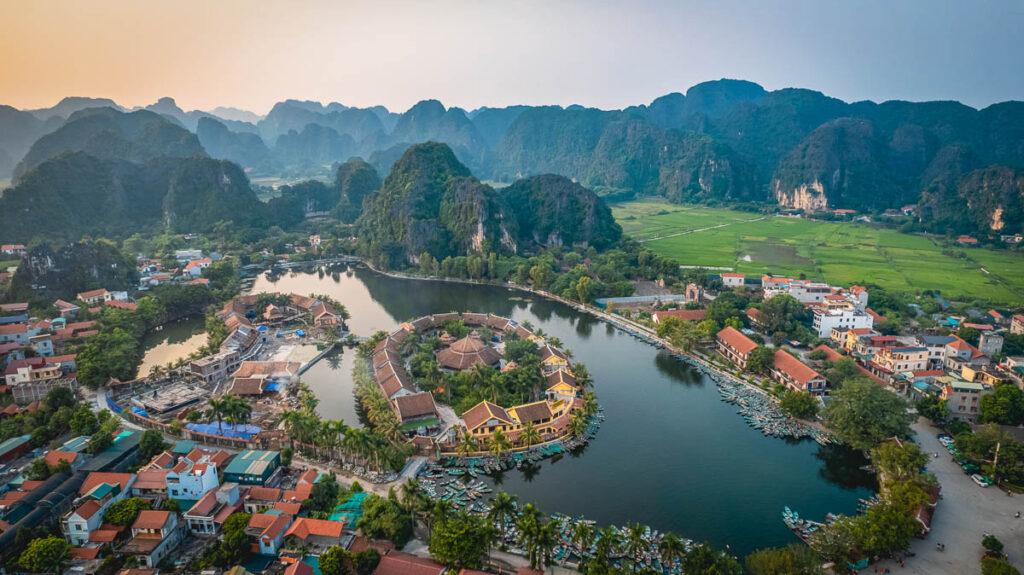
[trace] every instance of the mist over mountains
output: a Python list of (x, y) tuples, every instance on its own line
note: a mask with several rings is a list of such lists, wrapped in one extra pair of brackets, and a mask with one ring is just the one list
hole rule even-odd
[[(1018, 233), (1024, 229), (1024, 102), (1003, 102), (980, 110), (955, 102), (845, 102), (805, 88), (768, 91), (751, 82), (720, 79), (622, 110), (603, 110), (573, 106), (517, 106), (466, 111), (428, 99), (399, 114), (380, 106), (366, 108), (297, 100), (278, 102), (264, 118), (241, 110), (184, 111), (169, 97), (128, 115), (132, 120), (113, 128), (103, 113), (84, 113), (98, 107), (120, 110), (110, 99), (67, 98), (51, 109), (22, 111), (0, 105), (0, 177), (24, 178), (44, 161), (69, 150), (101, 158), (116, 157), (143, 164), (159, 156), (186, 157), (199, 152), (238, 164), (249, 176), (331, 177), (333, 166), (359, 156), (384, 175), (412, 144), (430, 141), (446, 143), (459, 161), (481, 180), (509, 181), (544, 174), (558, 174), (613, 198), (658, 196), (674, 202), (766, 203), (807, 210), (846, 208), (872, 212), (917, 203), (920, 218), (938, 228)], [(152, 128), (154, 115), (166, 121)]]

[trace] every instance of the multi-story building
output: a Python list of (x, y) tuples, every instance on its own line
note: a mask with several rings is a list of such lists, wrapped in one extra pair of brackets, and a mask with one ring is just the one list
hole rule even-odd
[(990, 331), (980, 333), (978, 349), (989, 358), (993, 358), (999, 355), (1002, 350), (1004, 342), (1003, 336), (997, 333)]
[(943, 364), (946, 369), (952, 372), (961, 372), (964, 365), (986, 365), (990, 364), (990, 359), (983, 354), (982, 352), (959, 337), (954, 337), (954, 340), (946, 345)]
[(784, 384), (791, 389), (810, 393), (814, 395), (824, 395), (826, 388), (826, 381), (824, 377), (786, 351), (779, 349), (774, 354), (772, 366), (770, 370), (772, 379)]
[(718, 352), (726, 359), (741, 368), (745, 369), (749, 354), (758, 346), (755, 342), (733, 327), (729, 326), (718, 332), (716, 339), (718, 346)]
[(745, 276), (741, 273), (727, 273), (721, 273), (721, 280), (724, 287), (734, 288), (739, 287), (743, 287), (745, 283)]
[(942, 387), (940, 398), (945, 400), (952, 418), (969, 421), (974, 421), (980, 411), (980, 398), (993, 392), (992, 386), (986, 384), (962, 381), (951, 381), (945, 383)]
[(236, 371), (240, 367), (241, 363), (239, 352), (235, 350), (223, 350), (218, 353), (195, 360), (190, 364), (191, 374), (208, 384), (226, 379), (230, 374)]
[(75, 501), (74, 507), (61, 518), (61, 528), (65, 537), (72, 545), (80, 545), (88, 541), (91, 533), (101, 526), (103, 517), (110, 505), (125, 498), (135, 479), (134, 474), (124, 473), (105, 473), (93, 472), (88, 475), (79, 490), (79, 496)]
[(1010, 332), (1014, 334), (1024, 334), (1024, 314), (1014, 314), (1011, 319)]
[(837, 306), (817, 307), (813, 309), (813, 329), (818, 336), (822, 338), (829, 337), (833, 329), (837, 328), (851, 330), (851, 329), (872, 328), (874, 319), (871, 315), (851, 305)]
[(216, 490), (209, 491), (201, 498), (183, 515), (189, 530), (193, 533), (202, 534), (214, 534), (218, 533), (227, 517), (241, 509), (241, 503), (238, 483), (225, 483)]
[(60, 387), (66, 387), (72, 390), (77, 389), (77, 380), (65, 374), (61, 363), (52, 361), (53, 358), (34, 357), (21, 359), (10, 362), (4, 372), (6, 383), (10, 388), (15, 402), (23, 404), (41, 400), (53, 389)]
[(179, 499), (197, 500), (210, 491), (217, 488), (219, 484), (217, 465), (215, 458), (210, 455), (195, 449), (180, 460), (166, 475), (165, 479), (169, 497)]
[(132, 538), (117, 550), (122, 553), (137, 556), (142, 564), (149, 568), (154, 568), (177, 547), (184, 537), (184, 530), (178, 519), (178, 515), (168, 511), (142, 510), (132, 526)]
[(897, 347), (886, 347), (881, 349), (873, 356), (872, 363), (881, 368), (889, 375), (897, 373), (926, 370), (928, 363), (928, 349), (924, 347), (909, 347), (899, 346)]

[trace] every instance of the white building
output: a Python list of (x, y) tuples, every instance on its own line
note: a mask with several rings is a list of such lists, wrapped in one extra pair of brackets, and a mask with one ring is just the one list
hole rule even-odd
[(185, 250), (175, 250), (175, 258), (179, 264), (184, 264), (192, 260), (195, 260), (203, 258), (203, 252), (199, 249), (189, 249)]
[(740, 273), (722, 273), (721, 276), (722, 283), (724, 287), (735, 288), (744, 286), (745, 280), (744, 274)]
[(237, 483), (227, 482), (214, 491), (210, 491), (197, 501), (195, 505), (184, 514), (188, 528), (192, 533), (205, 534), (216, 534), (220, 529), (224, 520), (233, 513), (239, 510), (241, 506), (240, 500), (239, 487)]
[(838, 328), (845, 330), (860, 328), (871, 328), (873, 324), (873, 317), (865, 312), (851, 306), (847, 307), (814, 308), (813, 330), (821, 338), (829, 337), (833, 329)]
[(195, 463), (183, 458), (166, 476), (166, 481), (169, 497), (174, 498), (198, 500), (209, 491), (218, 488), (219, 482), (216, 464), (205, 460)]
[(135, 479), (134, 474), (120, 473), (91, 473), (86, 479), (79, 491), (80, 496), (76, 499), (72, 509), (61, 518), (61, 527), (67, 541), (74, 545), (81, 545), (88, 541), (91, 532), (101, 527), (103, 516), (112, 504), (125, 498)]
[(177, 514), (166, 511), (142, 510), (132, 527), (132, 539), (118, 550), (123, 553), (138, 556), (140, 562), (148, 568), (154, 568), (177, 547), (184, 537), (183, 529), (179, 523)]

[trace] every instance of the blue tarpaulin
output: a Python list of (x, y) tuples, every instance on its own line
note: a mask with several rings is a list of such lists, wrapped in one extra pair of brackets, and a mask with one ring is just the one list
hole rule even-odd
[(237, 425), (226, 422), (212, 422), (210, 423), (190, 423), (185, 426), (189, 429), (201, 433), (231, 438), (238, 438), (247, 440), (253, 435), (261, 431), (261, 427), (247, 424), (239, 424)]
[(275, 392), (280, 390), (280, 384), (279, 384), (275, 382), (271, 382), (266, 385), (266, 391), (275, 391)]
[(146, 418), (150, 418), (149, 417), (148, 413), (144, 410), (138, 407), (131, 407), (131, 412)]

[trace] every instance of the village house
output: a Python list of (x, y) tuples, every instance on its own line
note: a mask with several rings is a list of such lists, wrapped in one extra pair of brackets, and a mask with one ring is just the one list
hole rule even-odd
[(196, 462), (183, 458), (166, 474), (165, 478), (169, 497), (177, 499), (197, 500), (211, 490), (216, 489), (219, 485), (217, 466), (207, 456), (203, 456)]
[[(23, 404), (44, 399), (51, 390), (61, 386), (73, 390), (77, 389), (77, 380), (65, 373), (61, 363), (51, 358), (34, 357), (11, 361), (4, 371), (6, 384), (9, 386), (15, 402)], [(70, 357), (73, 364), (74, 356), (59, 356)]]
[(692, 321), (699, 322), (704, 320), (706, 316), (706, 310), (702, 309), (692, 310), (687, 310), (679, 310), (657, 311), (652, 314), (652, 319), (654, 323), (660, 323), (664, 320), (670, 317), (676, 317), (683, 321)]
[(943, 365), (946, 353), (946, 346), (957, 339), (952, 336), (930, 335), (916, 335), (916, 342), (918, 346), (925, 347), (928, 351), (929, 367), (940, 367)]
[(21, 256), (25, 255), (26, 251), (26, 246), (22, 244), (3, 244), (0, 249), (4, 255), (9, 256)]
[(987, 331), (980, 334), (979, 338), (978, 349), (986, 356), (990, 358), (997, 357), (1002, 351), (1004, 340), (1003, 336), (998, 333)]
[[(445, 566), (431, 559), (421, 557), (398, 551), (391, 551), (382, 557), (373, 575), (440, 575), (446, 571)], [(451, 570), (452, 575), (456, 573)]]
[(395, 396), (390, 402), (392, 409), (402, 426), (406, 428), (429, 427), (437, 424), (440, 416), (431, 394), (427, 392), (421, 392), (416, 394)]
[(964, 365), (988, 365), (991, 361), (982, 352), (959, 337), (954, 337), (956, 338), (945, 346), (944, 368), (955, 373), (961, 372)]
[[(167, 499), (168, 492), (167, 481), (167, 476), (172, 469), (155, 467), (141, 470), (137, 472), (135, 481), (131, 489), (132, 496), (141, 498), (150, 502), (153, 508), (158, 508), (161, 503)], [(170, 460), (170, 456), (166, 452), (161, 456), (165, 456)]]
[(928, 366), (928, 349), (924, 347), (893, 346), (880, 349), (868, 364), (879, 376), (884, 378), (900, 372), (925, 370)]
[(180, 265), (184, 265), (189, 261), (201, 259), (203, 258), (203, 252), (199, 249), (184, 249), (184, 250), (175, 250), (175, 258)]
[(544, 344), (540, 349), (542, 366), (546, 374), (558, 369), (568, 368), (569, 364), (567, 356), (560, 350), (549, 344)]
[(202, 258), (189, 261), (185, 266), (184, 273), (188, 276), (195, 278), (202, 276), (203, 272), (212, 262), (210, 258)]
[(985, 384), (955, 380), (946, 382), (941, 389), (940, 398), (945, 401), (952, 418), (971, 422), (975, 421), (980, 411), (980, 398), (992, 392), (992, 386)]
[(57, 309), (60, 317), (67, 319), (74, 319), (80, 311), (80, 307), (73, 303), (60, 299), (54, 301), (54, 305)]
[(794, 390), (807, 392), (813, 395), (821, 395), (825, 394), (827, 382), (823, 376), (786, 351), (780, 349), (775, 351), (770, 372), (772, 379)]
[(49, 467), (57, 467), (64, 463), (67, 464), (71, 472), (75, 472), (83, 466), (88, 458), (88, 454), (77, 452), (68, 452), (57, 450), (51, 450), (44, 456), (44, 460)]
[(736, 273), (726, 272), (721, 274), (721, 279), (723, 287), (732, 288), (743, 287), (745, 283), (745, 276), (741, 273)]
[(276, 557), (285, 537), (286, 530), (292, 525), (293, 516), (289, 514), (273, 514), (253, 513), (245, 532), (257, 546), (261, 555), (272, 556)]
[(125, 498), (135, 480), (135, 475), (128, 473), (109, 473), (93, 472), (88, 475), (78, 491), (79, 495), (72, 509), (61, 518), (61, 529), (66, 539), (74, 545), (81, 545), (88, 541), (92, 531), (100, 527), (103, 517), (110, 505)]
[(1024, 334), (1024, 314), (1014, 314), (1011, 319), (1010, 332), (1013, 334)]
[(341, 545), (344, 549), (351, 542), (353, 535), (344, 533), (345, 522), (331, 521), (306, 518), (298, 518), (290, 525), (285, 533), (285, 539), (293, 537), (304, 545), (309, 547), (314, 553), (325, 551), (331, 547)]
[(185, 520), (189, 531), (195, 534), (212, 535), (220, 532), (224, 522), (229, 516), (241, 509), (241, 503), (238, 483), (223, 483), (218, 489), (209, 491), (192, 506), (184, 515)]
[(231, 374), (232, 382), (229, 392), (243, 396), (259, 396), (268, 391), (274, 391), (291, 383), (301, 367), (301, 363), (280, 361), (247, 361), (241, 363), (238, 368)]
[(21, 346), (29, 346), (31, 336), (37, 333), (30, 333), (27, 323), (15, 323), (13, 324), (6, 324), (0, 325), (0, 344), (11, 343), (15, 343)]
[(733, 327), (729, 326), (716, 333), (716, 341), (718, 345), (718, 351), (724, 358), (742, 369), (745, 369), (749, 354), (758, 346), (755, 342)]
[(166, 511), (148, 510), (142, 510), (132, 526), (132, 538), (117, 550), (122, 553), (137, 556), (140, 562), (147, 567), (154, 568), (177, 547), (184, 537), (184, 529), (179, 523), (177, 514)]

